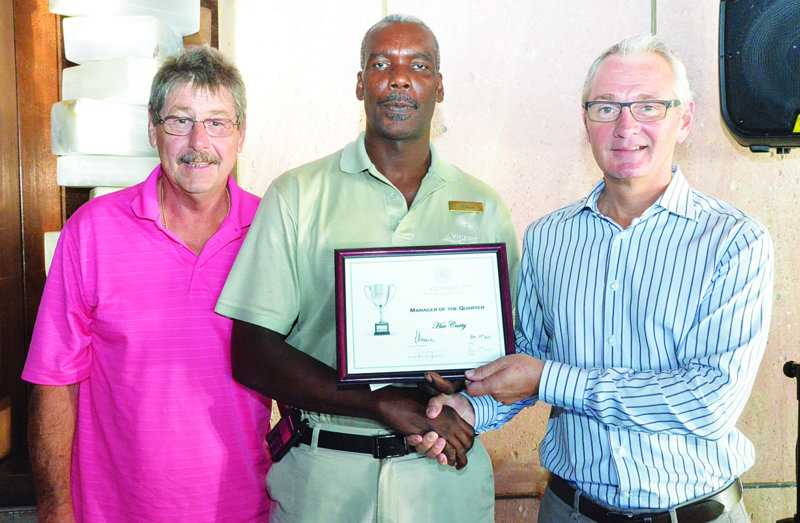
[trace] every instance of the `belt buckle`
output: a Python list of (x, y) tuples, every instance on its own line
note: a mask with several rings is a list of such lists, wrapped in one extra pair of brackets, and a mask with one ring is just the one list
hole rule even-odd
[(614, 521), (622, 522), (622, 521), (634, 523), (653, 523), (654, 520), (658, 520), (659, 516), (652, 514), (637, 514), (630, 512), (611, 512), (607, 514)]
[(408, 447), (403, 436), (395, 435), (384, 435), (380, 436), (375, 436), (373, 440), (373, 457), (379, 459), (405, 456), (408, 452)]
[(653, 518), (651, 514), (638, 514), (631, 512), (612, 512), (614, 511), (606, 513), (606, 518), (612, 521), (618, 522), (622, 522), (651, 523), (653, 522)]

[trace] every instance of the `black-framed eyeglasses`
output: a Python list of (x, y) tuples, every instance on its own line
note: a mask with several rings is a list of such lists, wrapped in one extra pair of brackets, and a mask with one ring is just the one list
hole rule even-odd
[(618, 102), (602, 100), (585, 102), (584, 107), (590, 120), (596, 122), (613, 122), (618, 119), (624, 107), (629, 107), (632, 115), (637, 121), (648, 122), (663, 120), (665, 117), (669, 108), (681, 105), (680, 100), (639, 100), (631, 102)]
[(178, 136), (190, 135), (196, 123), (202, 123), (206, 132), (209, 136), (218, 138), (227, 137), (232, 134), (234, 128), (239, 123), (226, 118), (208, 118), (204, 120), (195, 120), (189, 117), (169, 115), (163, 118), (159, 117), (158, 125), (163, 125), (164, 131), (168, 134)]

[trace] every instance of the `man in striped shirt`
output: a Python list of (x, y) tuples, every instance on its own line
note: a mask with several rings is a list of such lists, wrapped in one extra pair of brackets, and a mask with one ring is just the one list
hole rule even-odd
[[(692, 521), (749, 521), (742, 502), (739, 476), (754, 464), (754, 446), (735, 426), (748, 398), (766, 343), (771, 310), (773, 274), (772, 244), (765, 228), (732, 206), (690, 188), (680, 170), (672, 164), (674, 146), (685, 141), (693, 120), (693, 104), (684, 65), (663, 43), (650, 36), (628, 38), (603, 53), (591, 67), (583, 90), (584, 122), (593, 153), (604, 177), (586, 197), (532, 223), (525, 234), (518, 296), (516, 353), (467, 373), (469, 404), (463, 395), (434, 398), (429, 415), (434, 416), (442, 404), (454, 406), (480, 432), (499, 428), (523, 408), (540, 400), (553, 406), (548, 427), (540, 449), (541, 462), (552, 474), (541, 503), (539, 521)], [(442, 442), (429, 434), (409, 441), (435, 458)]]

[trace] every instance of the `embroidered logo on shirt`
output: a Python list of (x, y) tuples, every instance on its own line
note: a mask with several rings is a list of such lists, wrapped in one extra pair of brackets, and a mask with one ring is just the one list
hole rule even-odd
[(452, 212), (470, 212), (483, 213), (483, 204), (479, 202), (453, 201), (449, 201), (449, 210)]
[(469, 244), (478, 243), (478, 237), (474, 236), (455, 233), (450, 233), (450, 235), (443, 238), (441, 243), (452, 244)]

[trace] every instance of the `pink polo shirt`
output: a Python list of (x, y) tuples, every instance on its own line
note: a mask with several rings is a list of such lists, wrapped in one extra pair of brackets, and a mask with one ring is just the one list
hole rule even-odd
[(263, 438), (269, 423), (269, 411), (260, 397), (232, 380), (229, 345), (232, 321), (212, 311), (260, 200), (239, 188), (231, 177), (228, 181), (232, 211), (198, 256), (160, 223), (157, 192), (158, 166), (142, 184), (87, 202), (64, 225), (42, 298), (22, 379), (44, 385), (65, 385), (80, 382), (78, 419), (73, 452), (72, 482), (75, 513), (78, 521), (100, 522), (143, 521), (267, 521), (269, 505), (264, 479), (270, 464)]

